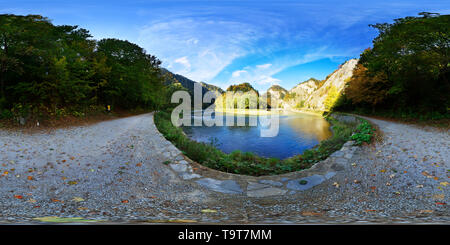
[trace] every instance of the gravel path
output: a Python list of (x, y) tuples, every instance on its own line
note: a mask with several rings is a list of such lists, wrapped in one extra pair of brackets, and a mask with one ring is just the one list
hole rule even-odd
[[(105, 122), (85, 127), (75, 127), (31, 134), (14, 131), (0, 131), (0, 223), (20, 223), (41, 222), (39, 218), (51, 216), (83, 218), (90, 221), (111, 223), (126, 222), (155, 223), (170, 222), (225, 223), (343, 223), (366, 222), (393, 223), (450, 223), (449, 215), (450, 133), (442, 131), (371, 119), (384, 133), (384, 141), (371, 146), (359, 147), (347, 156), (346, 164), (342, 164), (331, 175), (305, 190), (285, 192), (274, 191), (272, 196), (257, 197), (249, 189), (258, 187), (253, 178), (248, 177), (248, 183), (231, 180), (235, 177), (222, 176), (222, 182), (211, 178), (201, 178), (200, 174), (208, 177), (221, 175), (214, 171), (206, 170), (184, 158), (180, 152), (158, 132), (153, 123), (153, 113)], [(341, 158), (330, 157), (324, 164), (332, 165)], [(222, 187), (231, 191), (226, 194), (219, 192)], [(288, 180), (283, 186), (289, 187)], [(277, 188), (267, 188), (271, 192)]]

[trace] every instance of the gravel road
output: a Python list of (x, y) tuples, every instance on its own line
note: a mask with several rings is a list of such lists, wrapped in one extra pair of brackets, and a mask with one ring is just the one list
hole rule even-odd
[(43, 217), (82, 218), (86, 221), (110, 223), (152, 223), (175, 222), (210, 223), (409, 223), (449, 223), (450, 136), (449, 132), (367, 118), (379, 127), (385, 136), (383, 141), (370, 146), (361, 147), (351, 156), (352, 165), (339, 171), (331, 178), (312, 188), (289, 195), (254, 198), (239, 194), (223, 194), (205, 188), (194, 181), (181, 178), (166, 164), (172, 161), (183, 161), (183, 156), (158, 133), (153, 121), (153, 113), (98, 123), (84, 127), (73, 127), (29, 134), (18, 131), (0, 130), (0, 223), (42, 223)]

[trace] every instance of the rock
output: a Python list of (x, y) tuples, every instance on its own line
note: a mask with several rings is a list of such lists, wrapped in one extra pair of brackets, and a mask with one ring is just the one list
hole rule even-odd
[(338, 151), (334, 152), (334, 153), (329, 156), (331, 157), (343, 157), (344, 156), (344, 152), (342, 151)]
[(242, 189), (241, 188), (235, 181), (231, 180), (223, 180), (225, 181), (209, 178), (204, 178), (206, 179), (201, 179), (196, 181), (196, 183), (214, 191), (221, 192), (221, 193), (236, 194), (243, 193)]
[(247, 192), (247, 196), (252, 197), (262, 197), (278, 195), (282, 195), (286, 193), (288, 191), (279, 188), (269, 187), (270, 188), (266, 188), (255, 190), (249, 191)]
[(336, 173), (334, 172), (330, 172), (326, 173), (324, 177), (327, 179), (329, 179), (333, 177), (333, 175), (334, 177)]
[(258, 183), (253, 182), (249, 182), (247, 186), (247, 191), (251, 191), (267, 188), (271, 187), (270, 186), (270, 185)]
[(259, 183), (266, 184), (268, 185), (280, 187), (283, 186), (283, 183), (277, 181), (269, 180), (260, 180)]
[(174, 171), (179, 172), (186, 172), (187, 170), (187, 165), (183, 164), (171, 164), (169, 165)]
[(349, 159), (350, 159), (354, 156), (353, 155), (352, 153), (346, 153), (344, 156), (344, 158)]
[(183, 164), (186, 165), (189, 163), (187, 161), (183, 160), (179, 161), (179, 164)]
[(200, 178), (204, 177), (198, 174), (183, 173), (182, 176), (181, 174), (182, 179), (187, 180), (199, 178)]

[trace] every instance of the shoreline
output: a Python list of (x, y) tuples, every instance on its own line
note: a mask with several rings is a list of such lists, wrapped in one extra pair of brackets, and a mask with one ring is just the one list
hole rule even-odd
[(269, 111), (261, 109), (224, 109), (226, 110), (220, 109), (216, 109), (213, 111), (226, 114), (245, 115), (257, 115), (255, 116), (262, 115), (272, 115), (276, 114), (280, 115), (301, 114), (306, 114), (318, 116), (322, 116), (321, 112), (308, 111), (298, 110), (287, 109), (289, 110), (283, 109), (277, 109)]

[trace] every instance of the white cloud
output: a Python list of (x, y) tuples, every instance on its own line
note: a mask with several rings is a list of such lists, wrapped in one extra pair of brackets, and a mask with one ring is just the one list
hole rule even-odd
[(242, 75), (240, 74), (247, 73), (247, 71), (243, 70), (236, 70), (238, 71), (234, 71), (232, 74), (233, 79), (234, 78), (239, 77)]
[(140, 30), (139, 37), (139, 41), (149, 53), (155, 55), (163, 62), (162, 66), (168, 68), (173, 72), (181, 74), (191, 79), (198, 81), (208, 81), (214, 77), (236, 58), (247, 55), (253, 43), (260, 38), (263, 32), (256, 27), (245, 23), (230, 21), (225, 21), (211, 20), (199, 18), (186, 18), (180, 17), (168, 20), (154, 21)]
[(262, 77), (261, 75), (257, 81), (256, 79), (256, 83), (260, 85), (273, 85), (277, 84), (278, 85), (281, 80), (274, 78), (270, 76), (262, 75)]
[(269, 63), (267, 64), (259, 65), (255, 66), (259, 69), (266, 69), (270, 67), (271, 66), (273, 65)]

